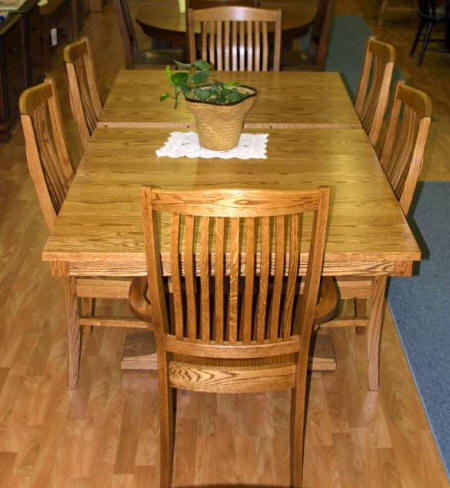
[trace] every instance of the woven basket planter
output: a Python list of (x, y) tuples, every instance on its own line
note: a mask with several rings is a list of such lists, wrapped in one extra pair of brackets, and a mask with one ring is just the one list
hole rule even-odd
[(257, 92), (256, 89), (245, 86), (239, 86), (239, 90), (250, 94), (247, 98), (235, 103), (224, 105), (220, 105), (207, 102), (203, 102), (186, 97), (187, 104), (194, 115), (199, 138), (200, 145), (205, 148), (213, 150), (230, 150), (238, 145), (246, 114), (254, 104)]

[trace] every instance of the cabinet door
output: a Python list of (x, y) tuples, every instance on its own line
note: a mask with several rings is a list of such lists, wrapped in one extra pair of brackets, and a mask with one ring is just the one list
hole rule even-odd
[(24, 48), (20, 22), (17, 22), (5, 35), (3, 43), (5, 60), (5, 78), (9, 78), (16, 69), (21, 65), (23, 71), (24, 55)]
[(7, 87), (7, 95), (8, 117), (9, 121), (16, 116), (19, 111), (18, 106), (18, 102), (20, 95), (25, 88), (26, 87), (24, 70), (20, 66), (15, 73), (9, 78), (6, 85)]

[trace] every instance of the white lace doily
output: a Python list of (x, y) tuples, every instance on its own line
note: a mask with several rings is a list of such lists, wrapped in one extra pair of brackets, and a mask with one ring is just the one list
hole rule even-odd
[(262, 159), (266, 159), (266, 149), (268, 134), (241, 134), (239, 145), (230, 150), (222, 151), (215, 151), (204, 148), (200, 146), (197, 132), (172, 132), (162, 148), (156, 150), (157, 157), (165, 156), (173, 158), (185, 157), (192, 158), (216, 158), (229, 159), (233, 158), (242, 159), (249, 159), (253, 158)]

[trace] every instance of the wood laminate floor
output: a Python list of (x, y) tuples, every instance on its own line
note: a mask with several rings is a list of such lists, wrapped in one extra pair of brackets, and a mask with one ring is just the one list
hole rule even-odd
[[(22, 134), (18, 126), (9, 143), (0, 145), (0, 488), (88, 488), (157, 487), (158, 452), (157, 380), (155, 374), (122, 373), (120, 363), (125, 331), (98, 329), (83, 339), (80, 385), (77, 391), (66, 391), (66, 345), (62, 290), (39, 258), (47, 233), (27, 171)], [(333, 373), (314, 373), (311, 378), (305, 451), (305, 488), (443, 488), (449, 486), (391, 318), (387, 312), (383, 331), (381, 361), (381, 387), (379, 393), (368, 392), (365, 353), (365, 335), (357, 335), (353, 329), (329, 331), (335, 341), (338, 369)], [(189, 393), (180, 395), (177, 423), (174, 486), (240, 486), (244, 485), (282, 487), (288, 485), (288, 392), (257, 395), (221, 396)], [(435, 118), (423, 176), (428, 179), (450, 179), (450, 162), (446, 155), (449, 139), (449, 57), (431, 53), (419, 71), (406, 54), (414, 26), (401, 23), (397, 13), (395, 19), (386, 21), (379, 37), (394, 43), (399, 51), (399, 64), (413, 84), (427, 90), (433, 98)], [(91, 38), (95, 52), (101, 92), (105, 96), (122, 62), (122, 58), (112, 5), (107, 3), (102, 13), (91, 14), (84, 30)], [(75, 127), (70, 115), (64, 71), (59, 51), (53, 74), (57, 79), (73, 157), (78, 160), (80, 153)], [(343, 0), (339, 12), (363, 14), (374, 26), (375, 6), (367, 0)]]

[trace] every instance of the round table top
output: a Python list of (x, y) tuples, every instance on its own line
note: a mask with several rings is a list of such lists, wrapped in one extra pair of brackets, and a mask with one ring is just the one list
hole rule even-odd
[[(168, 6), (157, 2), (142, 2), (139, 6), (136, 18), (137, 23), (141, 26), (145, 33), (150, 36), (158, 39), (184, 44), (186, 41), (186, 14), (180, 12), (176, 3)], [(261, 0), (260, 3), (261, 8), (281, 8), (283, 12), (282, 20), (283, 40), (290, 40), (301, 35), (308, 29), (316, 14), (318, 1), (312, 0), (284, 0), (277, 2), (276, 0), (268, 1)]]

